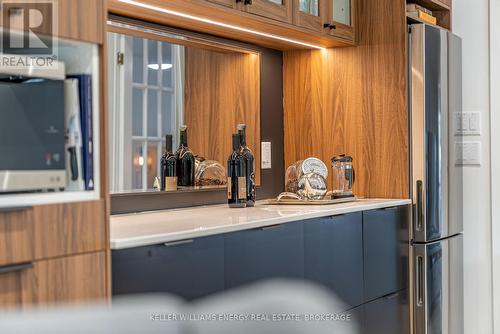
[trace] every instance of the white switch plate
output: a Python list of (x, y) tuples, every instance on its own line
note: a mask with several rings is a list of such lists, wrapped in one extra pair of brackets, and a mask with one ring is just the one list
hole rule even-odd
[(477, 141), (467, 141), (463, 142), (455, 142), (455, 165), (481, 165), (481, 142)]
[(458, 136), (481, 135), (481, 112), (477, 111), (473, 111), (469, 112), (454, 112), (453, 115), (454, 134)]
[(261, 142), (261, 169), (271, 169), (272, 167), (272, 153), (271, 142)]

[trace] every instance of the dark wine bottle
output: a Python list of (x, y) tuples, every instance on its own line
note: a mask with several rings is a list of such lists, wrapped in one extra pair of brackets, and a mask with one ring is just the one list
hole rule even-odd
[(172, 191), (177, 189), (177, 160), (175, 155), (173, 152), (172, 135), (166, 135), (166, 150), (161, 159), (161, 191)]
[(232, 139), (233, 151), (228, 158), (227, 190), (228, 192), (228, 204), (230, 208), (242, 208), (246, 207), (246, 197), (247, 199), (246, 190), (245, 163), (240, 147), (240, 134), (233, 134)]
[(245, 172), (247, 192), (247, 201), (246, 205), (252, 208), (255, 204), (256, 199), (255, 182), (255, 162), (254, 157), (252, 151), (248, 147), (246, 143), (246, 124), (239, 124), (237, 127), (240, 138), (240, 149), (245, 161)]
[(175, 154), (177, 162), (177, 181), (178, 186), (186, 187), (190, 187), (195, 185), (195, 159), (194, 155), (188, 146), (187, 131), (187, 126), (183, 125), (180, 129), (180, 144)]

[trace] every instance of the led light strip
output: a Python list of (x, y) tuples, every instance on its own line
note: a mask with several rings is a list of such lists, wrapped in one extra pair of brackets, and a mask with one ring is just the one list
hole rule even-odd
[(176, 11), (147, 4), (138, 1), (132, 0), (117, 0), (120, 2), (135, 6), (144, 8), (159, 12), (184, 18), (196, 21), (210, 24), (243, 32), (274, 39), (315, 49), (324, 50), (324, 48), (319, 46), (314, 45), (296, 40), (283, 37), (254, 30), (242, 27), (224, 23), (200, 17)]

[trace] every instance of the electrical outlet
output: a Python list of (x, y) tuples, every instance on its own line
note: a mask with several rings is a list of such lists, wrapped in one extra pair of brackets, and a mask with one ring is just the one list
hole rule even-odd
[(261, 142), (261, 169), (271, 169), (272, 167), (272, 155), (271, 142)]

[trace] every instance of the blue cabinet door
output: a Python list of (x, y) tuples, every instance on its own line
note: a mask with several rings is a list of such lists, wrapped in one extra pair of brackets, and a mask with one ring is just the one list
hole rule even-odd
[(357, 306), (363, 303), (363, 267), (362, 214), (360, 212), (351, 214), (316, 219), (305, 221), (304, 225), (305, 247), (305, 278), (323, 285), (330, 289), (335, 297), (340, 299), (349, 308)]
[(301, 222), (297, 222), (257, 229), (248, 230), (225, 235), (225, 278), (226, 288), (232, 288), (264, 279), (275, 278), (296, 278), (303, 279), (304, 275), (304, 252), (303, 225)]
[(370, 301), (378, 298), (398, 291), (407, 287), (408, 283), (408, 267), (409, 231), (408, 227), (409, 223), (409, 207), (406, 206), (392, 208), (368, 211), (363, 212), (364, 268), (364, 281), (365, 301)]
[(365, 328), (364, 333), (377, 334), (408, 334), (410, 330), (409, 321), (409, 314), (407, 290), (403, 290), (393, 294), (380, 298), (364, 305), (364, 324)]
[(112, 279), (114, 295), (136, 293), (167, 292), (191, 300), (224, 290), (224, 236), (219, 236), (209, 237), (157, 245), (114, 251), (112, 253)]

